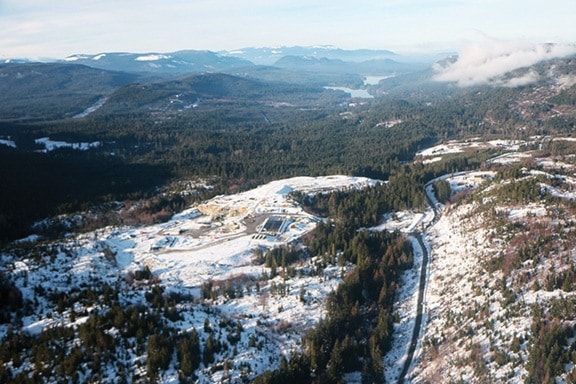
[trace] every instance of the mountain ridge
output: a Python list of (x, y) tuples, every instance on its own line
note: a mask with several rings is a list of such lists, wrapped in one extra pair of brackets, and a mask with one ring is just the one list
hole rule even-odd
[(26, 117), (30, 119), (41, 118), (45, 119), (69, 117), (79, 113), (104, 95), (108, 94), (121, 86), (132, 83), (138, 80), (139, 76), (128, 73), (98, 69), (78, 64), (46, 63), (16, 63), (12, 64), (0, 64), (0, 119), (9, 119)]
[(233, 50), (229, 50), (219, 51), (221, 54), (234, 57), (238, 57), (246, 59), (260, 65), (271, 65), (284, 56), (305, 56), (332, 59), (339, 59), (344, 61), (359, 62), (375, 59), (394, 58), (399, 59), (401, 56), (389, 50), (356, 49), (348, 50), (330, 46), (284, 46), (282, 47), (261, 47), (259, 48), (249, 47)]
[(72, 62), (102, 69), (111, 69), (128, 72), (172, 73), (170, 74), (190, 72), (220, 71), (236, 67), (242, 67), (255, 65), (245, 59), (222, 56), (210, 51), (182, 50), (180, 51), (163, 53), (157, 52), (138, 53), (124, 52), (104, 52), (90, 55), (84, 54), (76, 54), (69, 56), (59, 62)]
[[(140, 73), (159, 73), (174, 74), (190, 72), (211, 72), (228, 71), (238, 68), (250, 68), (263, 65), (274, 65), (284, 57), (307, 57), (327, 61), (341, 61), (346, 63), (348, 70), (355, 73), (372, 69), (365, 63), (372, 62), (385, 62), (394, 61), (397, 66), (420, 64), (427, 64), (435, 60), (411, 57), (398, 54), (388, 50), (357, 49), (349, 50), (327, 46), (314, 46), (308, 47), (295, 46), (275, 48), (245, 48), (234, 50), (213, 51), (207, 50), (183, 50), (171, 52), (103, 52), (95, 54), (73, 54), (58, 62), (72, 62), (102, 69), (109, 69)], [(362, 69), (356, 69), (359, 64)], [(406, 71), (406, 67), (400, 70)]]

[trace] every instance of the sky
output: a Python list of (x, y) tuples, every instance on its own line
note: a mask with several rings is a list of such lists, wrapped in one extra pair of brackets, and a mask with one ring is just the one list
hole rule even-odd
[(0, 58), (62, 58), (78, 53), (93, 54), (104, 52), (169, 52), (185, 49), (218, 51), (252, 47), (331, 45), (346, 49), (388, 49), (397, 52), (432, 52), (453, 51), (474, 42), (494, 40), (523, 40), (535, 43), (576, 43), (576, 0), (570, 0), (288, 0), (0, 0)]

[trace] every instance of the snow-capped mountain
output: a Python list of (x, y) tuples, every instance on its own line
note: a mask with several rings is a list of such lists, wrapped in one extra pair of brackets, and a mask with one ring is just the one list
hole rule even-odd
[(228, 69), (240, 67), (252, 66), (253, 64), (245, 59), (221, 55), (210, 51), (183, 50), (169, 53), (135, 53), (121, 52), (90, 54), (77, 54), (67, 57), (64, 61), (78, 64), (82, 64), (96, 68), (129, 72), (142, 72), (165, 73), (171, 74), (178, 73), (201, 72), (216, 72)]
[(372, 50), (368, 49), (346, 50), (331, 46), (312, 46), (304, 47), (300, 46), (286, 47), (275, 47), (277, 48), (265, 47), (257, 48), (251, 47), (234, 50), (224, 51), (218, 52), (222, 55), (250, 60), (256, 64), (263, 65), (271, 65), (283, 57), (288, 56), (302, 56), (318, 58), (334, 59), (352, 62), (360, 62), (372, 60), (393, 59), (395, 60), (401, 57), (397, 54), (388, 50)]

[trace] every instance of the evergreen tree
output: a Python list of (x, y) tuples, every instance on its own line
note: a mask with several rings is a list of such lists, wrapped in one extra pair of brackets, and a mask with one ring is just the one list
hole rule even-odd
[(195, 370), (199, 368), (201, 362), (200, 343), (196, 330), (192, 328), (192, 330), (183, 334), (179, 335), (179, 340), (177, 348), (177, 355), (179, 363), (179, 367), (181, 372), (184, 377), (189, 377), (194, 374)]

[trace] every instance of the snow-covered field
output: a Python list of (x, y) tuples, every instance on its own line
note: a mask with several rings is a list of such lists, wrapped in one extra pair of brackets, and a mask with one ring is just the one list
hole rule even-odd
[(459, 141), (455, 140), (429, 148), (428, 148), (417, 153), (416, 156), (437, 158), (443, 155), (456, 153), (460, 153), (466, 151), (487, 148), (495, 148), (513, 151), (517, 151), (521, 146), (527, 143), (523, 141), (509, 140), (502, 140), (482, 141), (478, 139), (471, 139), (467, 141)]

